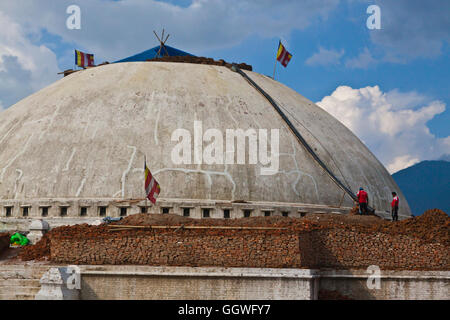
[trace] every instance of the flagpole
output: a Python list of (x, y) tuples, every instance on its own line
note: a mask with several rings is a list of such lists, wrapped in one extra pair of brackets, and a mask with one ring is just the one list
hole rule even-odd
[[(145, 202), (145, 210), (147, 214), (148, 212), (148, 206), (147, 199), (147, 195), (146, 193)], [(144, 154), (144, 176), (145, 178), (146, 164), (146, 154)], [(144, 181), (144, 190), (145, 188), (145, 179)]]
[(274, 67), (273, 78), (274, 81), (275, 79), (275, 73), (276, 67), (278, 60), (278, 51), (280, 47), (281, 43), (281, 39), (279, 42), (279, 45), (277, 49), (276, 59)]
[(273, 76), (273, 80), (275, 80), (275, 72), (277, 63), (277, 59), (276, 58), (274, 69)]

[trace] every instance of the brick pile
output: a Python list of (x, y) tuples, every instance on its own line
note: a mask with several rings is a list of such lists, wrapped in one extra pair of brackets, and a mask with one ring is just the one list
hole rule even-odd
[(238, 219), (192, 219), (174, 215), (144, 214), (133, 215), (111, 225), (129, 225), (140, 226), (155, 225), (273, 227), (283, 227), (283, 230), (212, 229), (134, 229), (111, 231), (109, 227), (104, 225), (98, 226), (80, 225), (56, 228), (50, 231), (37, 245), (23, 248), (22, 259), (27, 260), (48, 256), (51, 261), (58, 263), (93, 264), (128, 264), (151, 265), (189, 266), (254, 267), (289, 268), (332, 268), (339, 269), (366, 268), (370, 265), (377, 265), (384, 270), (450, 270), (449, 252), (450, 244), (449, 234), (450, 226), (450, 216), (439, 210), (429, 210), (421, 216), (398, 222), (386, 221), (374, 216), (323, 214), (309, 214), (302, 218), (278, 217), (257, 217)]
[(47, 260), (50, 256), (50, 239), (48, 234), (46, 234), (34, 245), (30, 245), (23, 247), (21, 252), (20, 254), (20, 258), (25, 261), (36, 260)]
[(433, 243), (438, 242), (449, 247), (450, 245), (450, 218), (444, 211), (437, 209), (431, 209), (419, 216), (394, 223), (387, 223), (375, 225), (370, 229), (370, 232), (380, 232), (394, 235), (397, 234), (401, 234), (417, 238), (424, 242), (431, 242)]
[(126, 264), (180, 266), (260, 267), (282, 268), (287, 267), (301, 267), (299, 251), (298, 235), (290, 233), (285, 234), (268, 231), (251, 232), (244, 230), (237, 232), (233, 230), (181, 230), (176, 233), (172, 230), (157, 229), (146, 231), (102, 231), (94, 230), (81, 233), (81, 237), (74, 238), (65, 234), (51, 237), (50, 252), (51, 261), (58, 263), (93, 264)]
[(419, 239), (409, 236), (378, 233), (368, 233), (338, 229), (312, 231), (300, 238), (300, 250), (305, 268), (328, 268), (339, 269), (366, 268), (371, 265), (376, 265), (385, 270), (393, 270), (397, 269), (408, 270), (450, 270), (449, 249), (446, 245), (439, 243), (425, 243)]
[[(166, 56), (164, 57), (149, 59), (146, 61), (167, 62), (173, 62), (186, 63), (201, 64), (212, 65), (223, 66), (231, 68), (232, 64), (227, 62), (222, 59), (217, 60), (217, 61), (211, 58), (202, 57), (186, 56)], [(245, 63), (241, 63), (236, 65), (241, 69), (245, 70), (252, 71), (252, 66)]]
[(359, 213), (359, 208), (360, 207), (356, 206), (354, 207), (349, 211), (349, 215), (358, 215)]
[[(168, 62), (187, 63), (208, 65), (212, 65), (223, 66), (228, 68), (232, 68), (232, 63), (227, 62), (223, 59), (215, 60), (212, 58), (201, 57), (189, 56), (167, 56), (163, 57), (149, 59), (146, 61), (153, 62)], [(245, 70), (252, 71), (252, 66), (245, 63), (236, 64), (240, 69)], [(68, 69), (64, 71), (57, 74), (63, 74), (65, 77), (73, 73), (81, 71), (82, 70), (78, 70)], [(109, 62), (104, 62), (104, 63), (91, 67), (85, 67), (88, 69), (97, 67), (109, 64)]]
[(378, 265), (381, 269), (392, 270), (450, 270), (450, 217), (443, 211), (436, 209), (426, 211), (420, 216), (393, 223), (369, 216), (325, 217), (321, 220), (322, 230), (300, 233), (300, 245), (301, 259), (305, 266), (312, 268), (332, 268), (336, 269), (365, 268), (370, 265)]

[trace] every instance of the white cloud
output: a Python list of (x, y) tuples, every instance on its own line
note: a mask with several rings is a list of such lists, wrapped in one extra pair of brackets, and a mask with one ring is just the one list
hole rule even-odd
[(0, 11), (0, 43), (0, 106), (7, 107), (35, 91), (49, 84), (58, 78), (57, 73), (58, 71), (56, 57), (52, 51), (43, 45), (34, 45), (26, 36), (26, 34), (22, 27)]
[(411, 91), (406, 93), (400, 92), (397, 88), (386, 93), (387, 98), (392, 105), (396, 106), (396, 108), (414, 108), (414, 107), (425, 103), (430, 100), (428, 97), (418, 93), (415, 91)]
[(390, 164), (388, 164), (386, 168), (389, 172), (394, 173), (398, 171), (411, 166), (419, 162), (419, 158), (412, 158), (408, 155), (404, 155), (404, 156), (395, 157)]
[(408, 166), (418, 161), (437, 158), (444, 153), (450, 153), (450, 136), (439, 139), (432, 134), (427, 126), (427, 122), (439, 114), (445, 111), (445, 104), (440, 101), (430, 101), (430, 99), (415, 92), (407, 92), (403, 93), (395, 90), (386, 93), (382, 92), (378, 86), (356, 89), (346, 86), (340, 86), (329, 96), (325, 97), (317, 104), (338, 119), (359, 137), (388, 169), (392, 173)]
[[(195, 0), (187, 7), (151, 0), (79, 0), (75, 2), (81, 9), (81, 30), (68, 30), (65, 23), (69, 15), (65, 12), (68, 6), (75, 3), (71, 0), (22, 0), (8, 1), (0, 0), (0, 100), (3, 106), (7, 107), (61, 77), (56, 75), (59, 70), (55, 54), (51, 49), (58, 39), (56, 48), (60, 48), (59, 57), (67, 67), (71, 66), (73, 51), (67, 51), (67, 46), (94, 53), (97, 62), (115, 61), (148, 49), (157, 45), (152, 30), (160, 32), (164, 27), (171, 36), (167, 44), (200, 55), (209, 50), (228, 48), (240, 43), (250, 36), (255, 35), (265, 38), (281, 37), (286, 40), (293, 30), (302, 30), (316, 22), (325, 20), (330, 12), (337, 6), (340, 0), (307, 0), (299, 2), (294, 0), (281, 1), (269, 0), (262, 1), (240, 0)], [(46, 45), (39, 45), (45, 36)]]
[[(450, 1), (446, 0), (435, 0), (431, 1), (413, 0), (346, 0), (352, 4), (364, 3), (367, 8), (370, 5), (379, 5), (381, 12), (381, 29), (377, 30), (368, 30), (368, 35), (371, 41), (372, 53), (366, 49), (356, 57), (346, 61), (346, 66), (352, 68), (367, 69), (376, 63), (387, 62), (404, 64), (418, 58), (426, 58), (431, 59), (439, 57), (449, 49), (445, 47), (450, 43), (450, 19), (448, 19), (448, 12), (450, 12)], [(362, 23), (358, 19), (349, 18), (357, 23)], [(375, 60), (372, 52), (376, 50), (377, 55)]]
[(66, 25), (66, 8), (74, 2), (70, 0), (20, 0), (3, 2), (0, 9), (15, 19), (38, 37), (43, 28), (52, 34), (61, 36), (64, 41), (76, 43), (82, 49), (86, 49), (95, 53), (102, 58), (113, 61), (144, 50), (156, 45), (152, 30), (160, 31), (164, 27), (172, 35), (168, 44), (199, 54), (203, 51), (231, 47), (241, 42), (251, 35), (257, 35), (263, 37), (288, 37), (292, 30), (302, 30), (315, 22), (327, 19), (328, 14), (337, 6), (340, 0), (326, 0), (282, 1), (268, 0), (262, 1), (240, 0), (195, 0), (186, 8), (158, 1), (128, 0), (116, 1), (94, 0), (81, 0), (77, 2), (81, 9), (81, 30), (67, 30)]
[(446, 144), (450, 149), (450, 135), (449, 137), (443, 138), (442, 137), (442, 142), (445, 146)]
[(318, 66), (335, 65), (340, 63), (340, 59), (344, 54), (344, 50), (338, 51), (333, 49), (329, 50), (326, 49), (322, 47), (320, 47), (318, 52), (313, 54), (312, 56), (307, 59), (305, 63), (308, 65), (313, 66)]
[(372, 67), (376, 65), (377, 61), (373, 58), (371, 53), (368, 49), (367, 46), (357, 57), (350, 59), (348, 59), (345, 64), (347, 66), (345, 67), (354, 68), (367, 69), (372, 66)]
[(450, 1), (446, 0), (422, 1), (424, 0), (376, 0), (375, 4), (379, 5), (381, 10), (381, 30), (375, 30), (370, 32), (370, 36), (373, 43), (385, 49), (386, 56), (384, 60), (391, 62), (404, 63), (412, 59), (420, 57), (433, 58), (442, 54), (442, 49), (445, 43), (450, 43), (450, 19), (448, 19), (448, 12), (450, 12)]

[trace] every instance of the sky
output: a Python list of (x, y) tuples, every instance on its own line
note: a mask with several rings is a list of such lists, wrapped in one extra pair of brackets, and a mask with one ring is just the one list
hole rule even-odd
[[(276, 79), (316, 103), (343, 123), (359, 137), (386, 167), (392, 173), (424, 160), (435, 160), (450, 152), (450, 90), (449, 86), (450, 0), (253, 0), (186, 0), (178, 1), (126, 0), (0, 0), (0, 111), (9, 107), (29, 95), (61, 78), (57, 73), (74, 67), (74, 49), (94, 54), (96, 63), (117, 61), (158, 45), (153, 29), (160, 33), (163, 27), (170, 35), (167, 44), (195, 55), (251, 64), (255, 72), (273, 76), (276, 51), (280, 40), (293, 56), (287, 67), (276, 66)], [(66, 11), (70, 5), (78, 5), (81, 11), (80, 29), (69, 29), (65, 23), (70, 16)], [(374, 13), (366, 11), (372, 4), (380, 8), (380, 29), (368, 29), (367, 22)]]

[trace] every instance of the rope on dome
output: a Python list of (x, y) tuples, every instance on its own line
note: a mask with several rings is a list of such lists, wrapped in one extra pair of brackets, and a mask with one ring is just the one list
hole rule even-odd
[[(274, 100), (270, 95), (266, 92), (235, 64), (233, 64), (231, 69), (236, 72), (240, 74), (244, 79), (269, 101), (274, 108), (279, 114), (286, 123), (290, 129), (295, 135), (299, 141), (308, 152), (319, 165), (329, 176), (335, 184), (351, 197), (354, 201), (359, 202), (356, 196), (347, 186), (342, 183), (319, 157), (312, 148), (298, 131)], [(369, 211), (375, 212), (374, 208), (368, 207)]]

